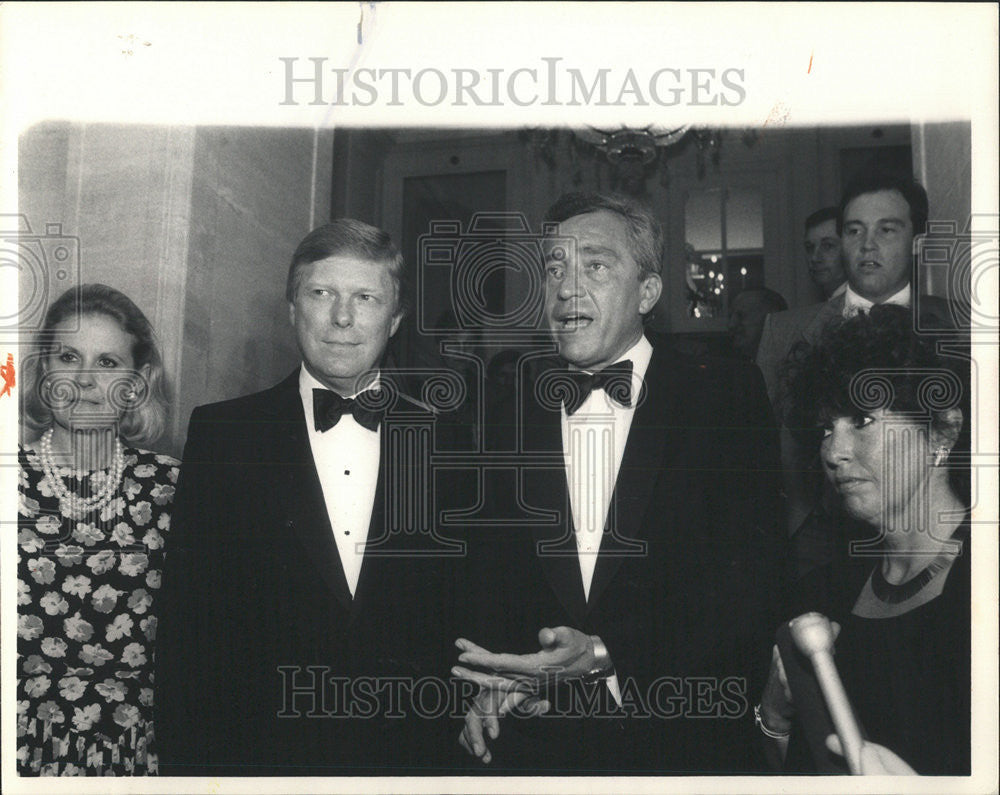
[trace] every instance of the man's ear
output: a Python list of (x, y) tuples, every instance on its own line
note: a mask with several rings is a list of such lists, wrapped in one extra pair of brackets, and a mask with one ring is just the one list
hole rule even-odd
[(288, 306), (289, 312), (289, 317), (290, 323), (294, 328), (295, 324), (295, 306), (293, 302), (289, 302)]
[(655, 273), (651, 273), (642, 280), (640, 287), (640, 301), (639, 310), (642, 315), (648, 314), (655, 306), (662, 292), (662, 280), (659, 274)]
[(398, 311), (393, 317), (389, 337), (392, 337), (397, 331), (400, 325), (404, 315), (403, 311)]

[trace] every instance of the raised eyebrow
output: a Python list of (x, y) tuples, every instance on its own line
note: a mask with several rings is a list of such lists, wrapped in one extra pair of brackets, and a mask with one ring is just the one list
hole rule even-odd
[(598, 254), (608, 256), (617, 259), (619, 255), (613, 249), (601, 246), (591, 245), (585, 245), (580, 248), (581, 253), (588, 254)]

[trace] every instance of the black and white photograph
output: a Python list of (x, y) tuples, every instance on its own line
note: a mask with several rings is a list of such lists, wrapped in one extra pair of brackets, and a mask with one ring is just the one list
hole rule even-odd
[(0, 6), (2, 203), (0, 465), (0, 741), (3, 790), (14, 792), (995, 792), (998, 786), (997, 390), (998, 312), (998, 7), (971, 3), (342, 3), (13, 3)]

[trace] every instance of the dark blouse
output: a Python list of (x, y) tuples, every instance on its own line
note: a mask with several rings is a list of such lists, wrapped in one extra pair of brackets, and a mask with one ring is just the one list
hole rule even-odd
[[(844, 625), (835, 645), (835, 661), (845, 689), (867, 739), (889, 748), (922, 775), (969, 775), (970, 769), (971, 608), (969, 527), (966, 523), (953, 536), (963, 542), (961, 555), (951, 564), (943, 590), (937, 597), (904, 613), (887, 618), (865, 618), (852, 613), (835, 617)], [(869, 565), (869, 571), (882, 564), (880, 559)]]

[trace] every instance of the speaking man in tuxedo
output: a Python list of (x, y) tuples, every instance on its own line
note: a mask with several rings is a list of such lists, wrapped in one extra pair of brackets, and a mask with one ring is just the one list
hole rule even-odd
[[(419, 515), (400, 503), (404, 494), (426, 494), (431, 486), (403, 482), (423, 473), (418, 454), (401, 463), (401, 447), (390, 439), (393, 427), (432, 427), (436, 418), (426, 405), (407, 396), (379, 364), (403, 316), (403, 260), (385, 232), (353, 219), (340, 219), (314, 230), (297, 247), (288, 272), (286, 295), (303, 364), (269, 390), (196, 409), (191, 417), (163, 586), (164, 602), (157, 655), (157, 723), (164, 775), (270, 775), (419, 774), (441, 758), (437, 716), (414, 706), (413, 687), (423, 678), (446, 671), (454, 631), (444, 625), (452, 597), (445, 566), (454, 547), (424, 548), (413, 554), (416, 535), (398, 532), (398, 515)], [(434, 712), (436, 692), (421, 699)]]
[(613, 195), (567, 194), (552, 207), (546, 217), (559, 231), (545, 239), (545, 315), (561, 361), (518, 383), (518, 425), (500, 427), (491, 449), (518, 454), (514, 468), (498, 466), (492, 493), (498, 516), (518, 505), (523, 514), (477, 535), (470, 545), (468, 599), (472, 614), (464, 624), (454, 675), (481, 685), (479, 697), (467, 715), (458, 743), (494, 771), (530, 773), (715, 773), (758, 769), (751, 702), (769, 654), (775, 591), (776, 438), (759, 372), (749, 362), (688, 360), (644, 333), (644, 322), (661, 296), (662, 231), (653, 215), (631, 200)]

